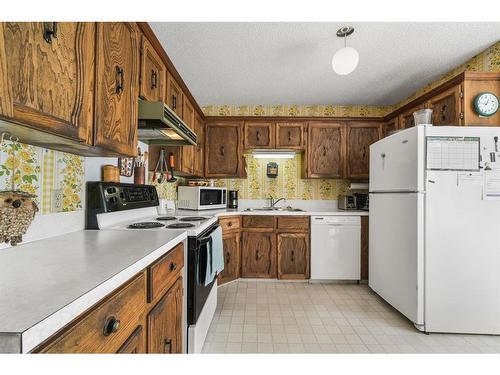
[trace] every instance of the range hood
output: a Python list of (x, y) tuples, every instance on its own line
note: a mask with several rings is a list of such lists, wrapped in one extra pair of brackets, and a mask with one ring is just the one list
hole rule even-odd
[(139, 100), (138, 123), (138, 136), (139, 140), (147, 144), (170, 145), (176, 146), (179, 145), (196, 145), (197, 141), (197, 136), (182, 120), (177, 114), (164, 103), (159, 101), (155, 102), (149, 101)]

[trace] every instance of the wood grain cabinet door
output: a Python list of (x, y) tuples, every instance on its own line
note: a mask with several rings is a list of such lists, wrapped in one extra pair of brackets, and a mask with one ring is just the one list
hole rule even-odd
[(276, 125), (276, 148), (297, 149), (304, 149), (303, 130), (303, 123), (285, 123), (277, 122)]
[(92, 143), (93, 115), (94, 60), (95, 23), (75, 22), (29, 22), (24, 23), (0, 23), (0, 115), (37, 129), (82, 142)]
[(173, 78), (170, 72), (167, 76), (166, 98), (165, 102), (179, 117), (183, 118), (183, 94), (181, 89), (177, 81)]
[(277, 274), (276, 259), (275, 236), (274, 232), (243, 231), (242, 236), (242, 244), (241, 249), (242, 255), (241, 276), (248, 278), (276, 278)]
[(150, 312), (147, 317), (148, 331), (148, 353), (156, 353), (167, 354), (182, 353), (182, 280), (181, 276), (166, 294)]
[(96, 69), (97, 73), (95, 110), (95, 145), (111, 151), (117, 155), (135, 156), (137, 148), (137, 129), (139, 62), (139, 52), (136, 25), (132, 23), (120, 22), (106, 22), (97, 24), (97, 60)]
[(457, 85), (430, 99), (429, 106), (433, 111), (432, 116), (432, 121), (433, 125), (460, 125), (463, 118), (463, 113), (461, 107), (461, 85)]
[(395, 116), (395, 117), (387, 121), (385, 127), (385, 135), (389, 135), (393, 132), (399, 129), (399, 120), (398, 116)]
[(166, 77), (167, 73), (166, 68), (160, 57), (146, 37), (142, 36), (141, 55), (140, 87), (140, 96), (144, 99), (150, 101), (160, 101), (164, 102), (166, 91)]
[(240, 239), (241, 233), (239, 232), (230, 233), (224, 234), (223, 240), (224, 262), (224, 270), (219, 274), (218, 279), (218, 284), (221, 285), (228, 282), (240, 278), (240, 260), (241, 256), (240, 249)]
[(255, 149), (266, 148), (275, 148), (275, 139), (274, 124), (269, 122), (245, 122), (244, 127), (244, 148), (246, 149), (257, 148)]
[(353, 122), (348, 124), (346, 129), (347, 133), (347, 178), (366, 179), (369, 177), (369, 146), (383, 137), (383, 125), (380, 123), (357, 123)]
[(413, 112), (417, 111), (426, 107), (424, 103), (421, 104), (416, 106), (404, 112), (400, 115), (398, 120), (399, 122), (399, 128), (402, 129), (406, 129), (415, 126), (415, 122), (413, 114)]
[(200, 177), (204, 177), (204, 134), (205, 136), (204, 128), (204, 124), (202, 118), (197, 113), (195, 116), (195, 121), (194, 130), (197, 135), (197, 145), (195, 146), (194, 159), (194, 175)]
[[(188, 175), (193, 175), (194, 171), (194, 158), (195, 146), (182, 146), (181, 155), (181, 173)], [(194, 108), (188, 99), (184, 95), (183, 104), (183, 120), (190, 129), (194, 129), (195, 123), (195, 112)]]
[(243, 144), (242, 139), (242, 128), (241, 123), (231, 123), (209, 124), (205, 128), (206, 135), (205, 136), (205, 177), (242, 177), (244, 174), (242, 151)]
[(340, 123), (318, 122), (312, 122), (308, 124), (308, 143), (306, 161), (306, 170), (305, 177), (310, 178), (339, 178), (344, 176), (344, 157), (345, 153), (344, 148), (344, 125)]
[(278, 279), (308, 279), (310, 274), (309, 259), (309, 233), (278, 233), (277, 236), (278, 270)]
[(145, 340), (146, 338), (144, 330), (142, 325), (136, 328), (136, 329), (117, 352), (119, 354), (142, 354), (146, 353), (146, 345)]

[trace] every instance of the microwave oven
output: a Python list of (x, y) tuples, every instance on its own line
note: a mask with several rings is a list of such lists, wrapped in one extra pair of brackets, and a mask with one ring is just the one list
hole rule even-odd
[(190, 186), (178, 186), (178, 199), (177, 208), (181, 209), (198, 210), (227, 208), (227, 192), (226, 188), (220, 187)]

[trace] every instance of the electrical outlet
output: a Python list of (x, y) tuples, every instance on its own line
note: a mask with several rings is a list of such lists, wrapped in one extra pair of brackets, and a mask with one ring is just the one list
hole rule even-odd
[(60, 189), (53, 189), (51, 192), (51, 212), (53, 213), (60, 212), (62, 211), (63, 201), (63, 197), (62, 190)]

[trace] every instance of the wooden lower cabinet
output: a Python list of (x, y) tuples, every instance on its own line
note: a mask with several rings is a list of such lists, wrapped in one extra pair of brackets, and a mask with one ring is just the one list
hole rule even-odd
[(241, 259), (241, 254), (240, 241), (241, 233), (238, 231), (224, 234), (223, 239), (224, 265), (224, 269), (218, 276), (218, 286), (223, 284), (237, 279), (240, 277)]
[(147, 317), (148, 333), (148, 338), (147, 349), (148, 353), (154, 353), (169, 354), (182, 353), (182, 298), (183, 292), (182, 283), (182, 279), (180, 276), (172, 287), (150, 312)]
[(308, 279), (310, 275), (309, 256), (309, 233), (278, 233), (277, 238), (278, 279)]
[(274, 232), (250, 231), (245, 230), (242, 234), (242, 238), (241, 273), (241, 277), (252, 278), (277, 278), (276, 257), (276, 251), (275, 242), (276, 237)]
[(145, 342), (146, 336), (142, 325), (136, 328), (136, 329), (117, 352), (119, 354), (142, 354), (146, 353), (146, 340)]

